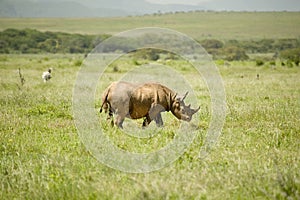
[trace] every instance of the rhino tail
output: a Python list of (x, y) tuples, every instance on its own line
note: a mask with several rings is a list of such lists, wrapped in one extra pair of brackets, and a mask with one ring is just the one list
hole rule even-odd
[(108, 107), (109, 103), (107, 99), (108, 98), (109, 90), (108, 88), (103, 95), (102, 100), (102, 104), (100, 108), (100, 114), (104, 108), (105, 112), (107, 112)]
[(102, 104), (100, 108), (100, 113), (102, 113), (103, 108), (104, 104)]

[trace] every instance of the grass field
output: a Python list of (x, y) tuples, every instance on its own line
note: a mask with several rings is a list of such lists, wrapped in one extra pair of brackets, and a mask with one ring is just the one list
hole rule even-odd
[[(217, 145), (205, 160), (198, 159), (199, 150), (204, 141), (205, 135), (209, 121), (209, 97), (206, 89), (196, 88), (198, 100), (202, 103), (201, 116), (202, 121), (198, 123), (199, 131), (193, 143), (181, 158), (169, 166), (157, 172), (138, 174), (125, 173), (106, 167), (93, 158), (80, 141), (73, 121), (72, 106), (72, 96), (73, 86), (83, 57), (79, 55), (48, 55), (0, 55), (0, 62), (0, 188), (0, 199), (300, 199), (300, 193), (300, 101), (300, 74), (299, 67), (288, 68), (279, 66), (273, 67), (266, 66), (256, 67), (254, 62), (231, 62), (225, 65), (220, 62), (218, 66), (225, 85), (227, 100), (227, 116), (225, 125)], [(118, 130), (109, 128), (109, 134), (127, 149), (135, 149), (136, 140), (124, 145), (122, 133)], [(49, 67), (54, 67), (53, 79), (45, 85), (41, 79), (41, 73)], [(192, 79), (194, 73), (181, 66), (180, 61), (173, 61), (173, 65), (179, 72)], [(153, 147), (160, 146), (160, 138), (170, 139), (170, 132), (165, 131), (165, 136), (155, 136), (149, 143), (142, 141)], [(20, 67), (26, 83), (21, 87), (18, 73)], [(111, 70), (106, 73), (112, 77), (119, 77), (121, 73)], [(257, 74), (261, 75), (258, 81)]]
[(17, 29), (31, 28), (46, 31), (58, 31), (74, 33), (91, 34), (113, 34), (131, 29), (145, 27), (160, 27), (173, 29), (186, 34), (196, 39), (201, 39), (212, 38), (224, 40), (233, 39), (244, 40), (268, 38), (278, 39), (279, 38), (300, 38), (300, 28), (296, 25), (300, 24), (300, 12), (195, 12), (193, 13), (184, 13), (170, 14), (151, 16), (127, 17), (113, 18), (71, 19), (47, 19), (19, 18), (15, 19), (11, 18), (0, 18), (0, 30), (11, 28), (19, 28)]

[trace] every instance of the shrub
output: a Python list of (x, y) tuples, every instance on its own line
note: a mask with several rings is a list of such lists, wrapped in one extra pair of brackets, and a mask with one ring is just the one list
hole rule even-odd
[(207, 39), (200, 42), (200, 43), (204, 49), (205, 48), (206, 50), (211, 49), (216, 49), (223, 48), (224, 46), (223, 42), (220, 41), (215, 39)]
[(260, 59), (257, 59), (256, 62), (256, 66), (260, 66), (264, 65), (264, 61)]
[(116, 64), (113, 68), (113, 72), (119, 72), (119, 69), (117, 65)]
[(280, 52), (280, 56), (282, 59), (286, 59), (289, 62), (293, 62), (297, 65), (295, 66), (299, 66), (300, 60), (300, 48), (295, 48), (286, 50)]
[(138, 61), (134, 59), (133, 62), (133, 64), (137, 66), (141, 65)]
[(152, 49), (148, 48), (150, 49), (142, 49), (135, 51), (132, 52), (133, 57), (138, 59), (142, 59), (155, 61), (159, 59), (160, 57), (161, 50), (156, 49)]
[(74, 66), (81, 66), (81, 65), (83, 61), (81, 60), (77, 60), (74, 62)]
[(293, 61), (291, 60), (287, 60), (286, 64), (287, 66), (287, 67), (291, 68), (295, 65), (293, 65)]
[(159, 54), (154, 51), (150, 51), (149, 58), (148, 56), (149, 60), (155, 61), (159, 59), (160, 58)]
[(276, 66), (276, 61), (273, 60), (268, 63), (272, 66)]
[(249, 59), (249, 58), (244, 49), (234, 46), (230, 46), (225, 48), (221, 51), (225, 60), (231, 61), (238, 60), (245, 60)]

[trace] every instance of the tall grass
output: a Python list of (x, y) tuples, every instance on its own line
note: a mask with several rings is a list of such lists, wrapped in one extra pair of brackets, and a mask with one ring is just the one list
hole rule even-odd
[[(79, 69), (78, 61), (84, 57), (77, 55), (1, 55), (0, 64), (0, 199), (7, 199), (300, 199), (300, 162), (299, 133), (300, 105), (299, 98), (300, 94), (299, 67), (289, 68), (279, 66), (275, 68), (263, 67), (256, 67), (254, 62), (233, 62), (228, 66), (218, 65), (226, 87), (228, 112), (225, 126), (217, 145), (205, 160), (198, 159), (200, 148), (204, 141), (209, 118), (209, 106), (204, 103), (209, 101), (209, 96), (203, 99), (201, 95), (207, 96), (206, 90), (201, 87), (196, 87), (197, 97), (204, 104), (201, 112), (203, 121), (199, 123), (199, 133), (190, 147), (180, 159), (160, 171), (142, 174), (130, 174), (117, 171), (98, 162), (84, 147), (78, 138), (72, 115), (72, 92), (76, 74)], [(169, 118), (159, 136), (153, 138), (148, 144), (146, 140), (141, 141), (125, 140), (121, 132), (114, 128), (106, 127), (110, 136), (123, 148), (130, 150), (143, 150), (142, 146), (134, 147), (138, 142), (146, 144), (153, 148), (159, 148), (172, 138), (172, 133), (168, 132)], [(45, 85), (41, 79), (41, 73), (49, 67), (53, 67), (53, 79)], [(21, 87), (17, 68), (21, 68), (26, 83)], [(107, 71), (111, 79), (118, 77), (119, 72)], [(192, 78), (194, 72), (182, 68), (185, 75)], [(174, 65), (180, 70), (181, 61), (174, 61)], [(101, 113), (100, 119), (106, 117)], [(260, 74), (259, 80), (255, 77)]]

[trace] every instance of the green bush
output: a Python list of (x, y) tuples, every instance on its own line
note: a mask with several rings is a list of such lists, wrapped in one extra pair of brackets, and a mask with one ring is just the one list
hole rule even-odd
[(222, 48), (221, 54), (222, 52), (221, 58), (222, 56), (225, 60), (229, 61), (240, 60), (245, 60), (249, 59), (249, 58), (244, 49), (234, 46), (229, 46), (231, 47), (227, 47), (223, 49)]
[(295, 65), (293, 65), (293, 61), (291, 60), (287, 60), (286, 64), (287, 66), (287, 67), (291, 68)]
[(256, 62), (256, 66), (260, 66), (264, 65), (264, 61), (260, 59), (257, 59)]
[(83, 61), (81, 60), (77, 60), (74, 62), (74, 66), (81, 66)]
[(289, 61), (287, 62), (291, 62), (295, 63), (296, 66), (299, 66), (300, 60), (300, 48), (295, 48), (286, 50), (280, 52), (280, 58), (287, 60)]
[(272, 66), (276, 66), (276, 61), (274, 60), (272, 60), (268, 63)]
[(155, 61), (159, 59), (160, 57), (160, 53), (166, 53), (161, 50), (157, 49), (153, 49), (149, 48), (150, 49), (142, 49), (134, 51), (131, 53), (134, 58), (138, 59), (142, 59)]
[(200, 44), (203, 45), (201, 46), (207, 50), (212, 49), (217, 49), (222, 48), (224, 47), (224, 43), (218, 40), (214, 39), (208, 39), (200, 41)]

